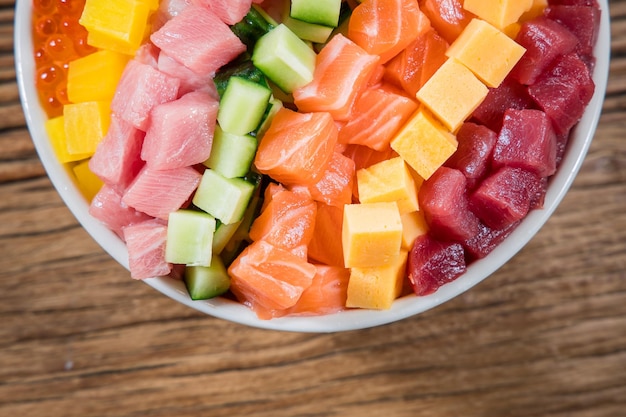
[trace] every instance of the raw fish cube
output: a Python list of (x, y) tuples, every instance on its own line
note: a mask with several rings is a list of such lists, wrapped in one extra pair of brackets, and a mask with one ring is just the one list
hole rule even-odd
[(457, 134), (458, 147), (457, 151), (446, 161), (445, 166), (457, 169), (463, 173), (467, 180), (467, 189), (472, 190), (482, 180), (489, 170), (494, 148), (497, 140), (497, 134), (485, 126), (467, 122), (462, 125)]
[(122, 194), (114, 188), (105, 184), (92, 200), (89, 209), (89, 214), (101, 222), (119, 236), (123, 238), (123, 228), (127, 226), (145, 221), (152, 218), (148, 215), (138, 211), (124, 203), (122, 200)]
[(165, 251), (167, 231), (167, 226), (163, 221), (156, 219), (152, 219), (146, 221), (125, 227), (123, 231), (129, 254), (129, 270), (133, 279), (145, 279), (155, 277), (168, 275), (172, 269), (172, 264), (165, 261)]

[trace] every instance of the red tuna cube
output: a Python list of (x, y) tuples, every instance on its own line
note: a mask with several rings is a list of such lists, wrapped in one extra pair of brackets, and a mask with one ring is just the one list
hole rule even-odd
[(487, 177), (470, 197), (469, 204), (472, 211), (487, 226), (494, 229), (502, 229), (525, 217), (531, 206), (531, 202), (535, 200), (542, 183), (540, 178), (535, 173), (519, 168), (504, 166), (494, 173)]
[(138, 129), (145, 131), (149, 122), (149, 115), (152, 108), (159, 104), (171, 101), (177, 98), (180, 84), (180, 80), (162, 73), (150, 65), (141, 63), (133, 59), (126, 66), (116, 90), (111, 106), (112, 112), (128, 122)]
[(218, 69), (235, 58), (246, 50), (246, 47), (224, 22), (206, 7), (197, 7), (191, 6), (186, 8), (167, 22), (157, 31), (150, 36), (151, 41), (165, 53), (178, 61), (197, 74), (202, 75), (214, 75)]
[(548, 3), (550, 6), (555, 5), (560, 5), (583, 6), (588, 6), (592, 7), (599, 8), (599, 4), (598, 4), (597, 0), (549, 0)]
[(543, 71), (547, 69), (556, 57), (567, 54), (575, 50), (579, 40), (567, 28), (560, 24), (543, 16), (541, 16), (523, 23), (519, 32), (516, 38), (517, 42), (526, 49), (526, 52), (511, 72), (511, 76), (522, 84), (529, 85), (533, 84)]
[(475, 235), (478, 231), (478, 218), (469, 210), (467, 194), (467, 180), (461, 171), (444, 166), (440, 168), (426, 181), (422, 185), (418, 194), (420, 208), (424, 213), (424, 217), (433, 236), (437, 239), (449, 241), (463, 241)]
[(482, 125), (466, 122), (461, 127), (457, 133), (458, 148), (454, 154), (446, 161), (445, 166), (459, 170), (464, 174), (467, 180), (467, 186), (468, 190), (473, 190), (479, 182), (485, 176), (489, 169), (493, 150), (496, 144), (497, 136), (495, 132)]
[(519, 223), (519, 220), (501, 229), (492, 229), (481, 222), (479, 228), (479, 233), (475, 236), (463, 243), (467, 260), (470, 262), (479, 259), (481, 259), (488, 255), (497, 246), (513, 232)]
[(555, 173), (556, 167), (557, 138), (554, 132), (551, 121), (543, 111), (530, 109), (526, 110), (516, 110), (512, 109), (505, 112), (503, 126), (498, 136), (493, 155), (493, 161), (494, 167), (508, 166), (522, 168), (534, 172), (540, 177), (549, 176)]
[(169, 170), (155, 170), (145, 166), (123, 195), (122, 200), (125, 204), (151, 216), (167, 220), (170, 213), (177, 210), (187, 203), (200, 182), (201, 174), (192, 167), (186, 167)]
[(598, 37), (600, 22), (601, 12), (598, 8), (587, 6), (554, 5), (546, 8), (545, 15), (549, 18), (563, 25), (569, 30), (578, 38), (579, 42), (576, 48), (576, 52), (583, 56), (592, 56), (594, 46)]
[(146, 214), (140, 212), (124, 203), (122, 200), (122, 194), (113, 187), (105, 184), (101, 188), (92, 201), (89, 208), (89, 214), (98, 220), (123, 239), (123, 228), (130, 225), (142, 222), (152, 218)]
[(429, 234), (425, 234), (420, 236), (416, 239), (408, 257), (407, 268), (408, 279), (412, 286), (414, 293), (419, 296), (427, 295), (434, 292), (443, 285), (456, 279), (466, 271), (465, 255), (463, 247), (460, 243), (446, 242), (436, 240)]
[(172, 264), (165, 262), (165, 249), (167, 237), (167, 226), (164, 221), (157, 219), (152, 219), (123, 228), (123, 233), (127, 246), (129, 257), (129, 268), (132, 279), (145, 279), (155, 277), (168, 275), (172, 269)]
[(511, 108), (516, 109), (523, 109), (536, 107), (536, 105), (528, 93), (527, 86), (521, 84), (516, 80), (511, 77), (507, 77), (497, 88), (490, 88), (489, 92), (483, 101), (472, 115), (472, 118), (480, 124), (483, 124), (495, 132), (499, 132), (502, 126), (503, 117), (506, 110)]
[(535, 84), (529, 87), (529, 94), (552, 121), (555, 131), (559, 135), (565, 134), (579, 121), (592, 97), (595, 90), (594, 82), (585, 63), (574, 53), (558, 58), (554, 66), (542, 75)]
[(209, 93), (197, 91), (189, 93), (174, 101), (156, 106), (151, 113), (151, 123), (146, 133), (141, 156), (148, 166), (153, 169), (164, 170), (172, 169), (195, 165), (206, 161), (210, 155), (219, 104)]

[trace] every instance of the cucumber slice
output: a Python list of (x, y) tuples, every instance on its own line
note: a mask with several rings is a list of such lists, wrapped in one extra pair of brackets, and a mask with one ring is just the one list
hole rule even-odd
[(213, 238), (213, 242), (212, 246), (213, 254), (220, 254), (235, 234), (243, 220), (230, 224), (226, 224), (219, 222), (216, 228)]
[(226, 88), (231, 77), (237, 76), (262, 85), (268, 88), (267, 80), (262, 71), (255, 67), (250, 58), (246, 59), (233, 61), (220, 69), (213, 78), (219, 97), (223, 97)]
[(312, 81), (315, 67), (316, 55), (314, 51), (285, 25), (280, 24), (258, 40), (252, 56), (252, 62), (258, 68), (284, 92), (290, 93)]
[(227, 178), (212, 169), (206, 169), (204, 172), (192, 201), (194, 205), (208, 213), (223, 223), (228, 224), (234, 223), (240, 221), (244, 214), (255, 189), (255, 185), (242, 178)]
[(333, 32), (333, 27), (316, 24), (303, 21), (293, 18), (287, 13), (283, 18), (283, 23), (296, 34), (299, 38), (316, 43), (325, 43)]
[(240, 135), (228, 133), (223, 131), (220, 126), (216, 126), (214, 133), (210, 156), (204, 163), (206, 167), (213, 169), (227, 178), (244, 177), (249, 171), (257, 149), (257, 139), (250, 135)]
[(321, 25), (329, 27), (335, 27), (338, 25), (342, 0), (317, 0), (313, 1), (309, 0), (291, 0), (291, 10), (290, 14), (292, 18), (313, 24)]
[(243, 135), (247, 134), (255, 130), (259, 125), (265, 113), (272, 92), (269, 88), (257, 83), (241, 77), (233, 76), (229, 80), (220, 102), (217, 118), (219, 125), (223, 131), (234, 134)]
[(223, 262), (219, 256), (213, 254), (210, 266), (186, 266), (184, 274), (184, 281), (187, 289), (192, 300), (200, 300), (213, 298), (227, 292), (230, 287), (230, 278)]
[(213, 236), (216, 226), (216, 222), (214, 217), (206, 213), (199, 211), (185, 209), (181, 209), (169, 214), (168, 222), (165, 255), (165, 260), (170, 263), (192, 265), (209, 266), (211, 262)]
[(257, 130), (256, 134), (257, 138), (262, 138), (265, 133), (269, 127), (275, 115), (283, 106), (283, 102), (276, 98), (272, 97), (269, 102), (269, 106), (268, 107), (264, 118)]
[(248, 51), (251, 51), (259, 38), (277, 26), (277, 22), (274, 20), (264, 11), (260, 7), (253, 5), (241, 21), (230, 27), (234, 34), (247, 46)]

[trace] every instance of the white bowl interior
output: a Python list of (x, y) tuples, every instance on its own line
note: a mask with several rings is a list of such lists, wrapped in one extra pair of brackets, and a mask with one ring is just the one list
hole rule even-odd
[[(464, 275), (430, 295), (419, 297), (412, 295), (396, 300), (391, 309), (382, 311), (366, 310), (351, 310), (331, 315), (311, 317), (287, 317), (268, 320), (261, 320), (249, 309), (241, 304), (222, 298), (203, 301), (194, 301), (190, 299), (183, 283), (166, 278), (153, 278), (145, 280), (146, 284), (176, 301), (215, 317), (258, 328), (303, 332), (330, 332), (360, 329), (386, 324), (424, 312), (468, 290), (489, 276), (518, 252), (537, 232), (552, 214), (570, 187), (581, 166), (593, 138), (600, 115), (607, 85), (610, 53), (610, 35), (609, 10), (607, 0), (599, 0), (602, 11), (601, 26), (595, 54), (597, 60), (593, 76), (596, 86), (594, 95), (582, 119), (576, 127), (558, 171), (551, 179), (543, 209), (531, 212), (510, 236), (486, 257), (471, 264)], [(77, 188), (71, 175), (57, 160), (44, 127), (46, 116), (39, 103), (34, 83), (35, 75), (31, 30), (32, 0), (17, 0), (15, 20), (15, 52), (18, 86), (29, 130), (37, 151), (51, 181), (72, 213), (97, 243), (119, 263), (128, 269), (128, 253), (124, 244), (116, 235), (88, 214), (88, 203)]]

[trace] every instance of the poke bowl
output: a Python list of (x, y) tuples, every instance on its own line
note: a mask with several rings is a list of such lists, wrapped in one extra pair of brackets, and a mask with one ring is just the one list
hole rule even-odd
[[(414, 290), (414, 279), (408, 280), (409, 272), (403, 273), (403, 290), (399, 290), (392, 303), (384, 308), (359, 308), (351, 306), (326, 314), (299, 314), (270, 317), (260, 317), (250, 305), (229, 292), (205, 299), (192, 299), (184, 277), (161, 276), (141, 277), (142, 281), (159, 292), (175, 301), (214, 317), (258, 328), (302, 332), (334, 332), (361, 329), (388, 324), (425, 312), (467, 291), (494, 273), (526, 245), (548, 220), (567, 192), (579, 171), (592, 140), (599, 120), (607, 84), (610, 49), (609, 12), (607, 0), (591, 1), (578, 0), (544, 2), (564, 7), (595, 7), (599, 9), (596, 33), (593, 37), (592, 54), (580, 60), (587, 68), (594, 87), (588, 95), (582, 116), (561, 137), (565, 136), (555, 169), (541, 178), (541, 198), (537, 206), (506, 226), (511, 226), (484, 254), (472, 256), (463, 267), (462, 273), (420, 294)], [(48, 122), (52, 118), (43, 106), (35, 80), (38, 75), (33, 30), (33, 0), (18, 0), (16, 5), (15, 24), (15, 51), (17, 75), (21, 99), (29, 130), (39, 156), (51, 181), (68, 208), (93, 239), (122, 266), (131, 271), (129, 248), (123, 237), (94, 216), (91, 208), (94, 195), (86, 196), (75, 173), (76, 161), (69, 163), (61, 161), (52, 139)], [(429, 180), (442, 171), (450, 155), (438, 165), (441, 169), (434, 169), (420, 185), (431, 191), (437, 187), (426, 187)], [(286, 103), (293, 105), (284, 89), (273, 85), (272, 93)], [(171, 10), (175, 1), (155, 3), (156, 13), (165, 7), (174, 16), (179, 15)], [(355, 246), (351, 251), (343, 251), (344, 257), (364, 258), (359, 254), (366, 249)], [(496, 87), (481, 79), (485, 93), (482, 100)], [(266, 54), (271, 54), (283, 40), (278, 39), (268, 45)], [(437, 228), (436, 221), (429, 217), (426, 234)], [(339, 2), (350, 5), (351, 9), (377, 1), (369, 0), (361, 3)], [(467, 246), (456, 242), (461, 246), (463, 262), (468, 259)], [(134, 55), (120, 67), (120, 72), (128, 68), (130, 61), (137, 59)], [(346, 238), (338, 234), (335, 239), (347, 246)], [(415, 181), (419, 178), (412, 166), (410, 172)], [(425, 8), (422, 3), (434, 4), (438, 2), (420, 1), (420, 7)], [(458, 126), (452, 126), (447, 130), (458, 132)], [(420, 199), (420, 209), (429, 205)], [(397, 154), (403, 157), (402, 148), (399, 144)], [(500, 123), (499, 137), (506, 127)], [(568, 55), (573, 55), (577, 46), (573, 46)], [(460, 124), (471, 121), (468, 115)], [(324, 49), (312, 49), (319, 55)], [(359, 201), (351, 201), (350, 205), (359, 205)], [(486, 221), (482, 218), (477, 222), (482, 225)], [(535, 62), (526, 65), (534, 69)], [(490, 228), (495, 229), (501, 226), (494, 224)], [(538, 112), (536, 102), (532, 110)], [(471, 109), (476, 111), (481, 102)], [(413, 246), (409, 245), (409, 257)], [(386, 213), (381, 220), (387, 221)], [(447, 56), (446, 62), (454, 60)], [(555, 109), (564, 113), (568, 110)], [(182, 270), (174, 267), (173, 272)], [(412, 113), (420, 113), (413, 108)], [(445, 126), (445, 122), (435, 126)], [(394, 57), (400, 53), (395, 50)], [(237, 123), (241, 122), (236, 114)], [(402, 271), (408, 271), (404, 265)]]

